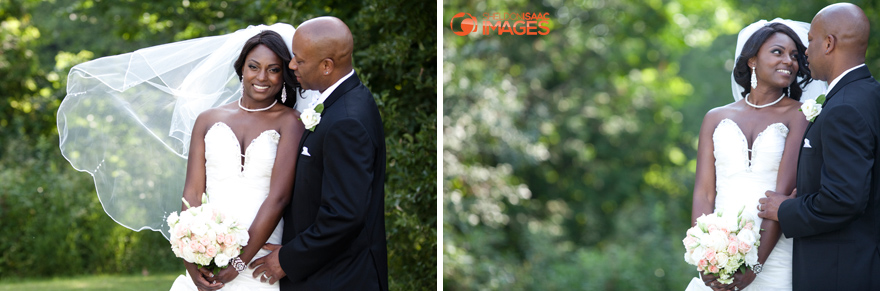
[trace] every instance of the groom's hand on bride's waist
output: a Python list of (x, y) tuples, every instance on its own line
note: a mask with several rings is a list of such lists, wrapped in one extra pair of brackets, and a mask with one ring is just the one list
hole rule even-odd
[(791, 195), (786, 195), (782, 194), (772, 191), (765, 191), (765, 198), (760, 198), (758, 208), (758, 216), (762, 218), (771, 220), (778, 221), (778, 209), (782, 202), (789, 199), (793, 199), (796, 195), (796, 189), (794, 189)]

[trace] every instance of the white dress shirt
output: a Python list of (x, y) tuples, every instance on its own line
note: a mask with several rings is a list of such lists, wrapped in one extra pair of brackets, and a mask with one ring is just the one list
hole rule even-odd
[(854, 70), (863, 66), (865, 66), (864, 62), (863, 64), (853, 67), (845, 71), (837, 77), (831, 82), (829, 84), (824, 94), (827, 95), (833, 88), (845, 75)]
[(310, 104), (309, 108), (314, 108), (317, 104), (322, 103), (326, 100), (339, 85), (346, 80), (352, 76), (354, 72), (353, 68), (349, 73), (337, 81), (321, 93), (320, 97), (314, 100), (312, 104)]

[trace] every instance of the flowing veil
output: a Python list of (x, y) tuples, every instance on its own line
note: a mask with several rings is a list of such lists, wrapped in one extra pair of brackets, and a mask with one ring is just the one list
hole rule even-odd
[[(767, 24), (776, 22), (784, 24), (792, 29), (799, 37), (804, 46), (808, 46), (808, 34), (810, 27), (810, 23), (777, 18), (770, 21), (761, 20), (751, 24), (742, 29), (738, 35), (734, 60), (739, 57), (746, 42), (756, 31)], [(819, 95), (824, 93), (827, 86), (825, 82), (817, 80), (813, 80), (804, 89), (801, 97), (800, 102), (810, 99), (816, 99)], [(745, 89), (735, 82), (733, 74), (731, 72), (732, 93), (736, 102), (743, 98), (741, 94)], [(798, 77), (797, 82), (799, 82), (804, 78)]]
[[(62, 155), (79, 171), (87, 172), (93, 176), (98, 197), (106, 213), (119, 224), (136, 231), (147, 229), (161, 232), (167, 239), (169, 235), (165, 219), (170, 213), (180, 210), (191, 133), (196, 117), (205, 110), (235, 101), (241, 97), (241, 84), (232, 66), (245, 42), (251, 37), (264, 30), (272, 30), (279, 33), (290, 48), (294, 32), (293, 25), (279, 23), (272, 25), (250, 26), (230, 34), (199, 38), (140, 49), (130, 53), (100, 58), (74, 66), (70, 71), (67, 82), (67, 95), (58, 109), (57, 122)], [(308, 91), (302, 96), (296, 94), (297, 100), (306, 102), (320, 95), (315, 91)]]

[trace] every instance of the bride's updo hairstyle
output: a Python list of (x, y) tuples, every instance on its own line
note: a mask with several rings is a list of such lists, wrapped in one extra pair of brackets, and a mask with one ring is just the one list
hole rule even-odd
[(288, 69), (289, 63), (292, 58), (281, 35), (274, 31), (270, 30), (264, 30), (247, 40), (244, 45), (238, 58), (234, 64), (234, 69), (240, 80), (243, 78), (243, 67), (248, 54), (256, 47), (261, 44), (264, 45), (274, 52), (282, 61), (282, 73), (285, 89), (288, 95), (287, 102), (282, 102), (281, 97), (281, 90), (276, 94), (275, 98), (278, 102), (283, 104), (288, 107), (293, 107), (296, 101), (296, 93), (301, 89), (301, 85), (297, 81), (292, 71)]
[[(750, 82), (751, 74), (751, 69), (748, 65), (748, 60), (757, 55), (760, 48), (769, 37), (776, 33), (783, 33), (792, 39), (796, 45), (797, 51), (796, 59), (798, 63), (798, 69), (795, 80), (787, 87), (783, 89), (783, 93), (788, 95), (792, 99), (800, 101), (800, 98), (803, 93), (803, 88), (812, 81), (811, 74), (806, 61), (806, 48), (796, 33), (789, 27), (784, 24), (775, 22), (771, 22), (756, 31), (746, 42), (743, 46), (741, 55), (737, 59), (733, 71), (734, 81), (745, 89), (742, 93), (743, 98), (750, 92), (751, 88)], [(798, 77), (802, 78), (798, 84)]]

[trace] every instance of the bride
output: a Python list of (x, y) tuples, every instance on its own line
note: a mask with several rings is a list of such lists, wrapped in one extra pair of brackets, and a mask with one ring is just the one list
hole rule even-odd
[(108, 215), (118, 223), (133, 230), (152, 229), (169, 237), (165, 219), (170, 213), (181, 209), (180, 192), (193, 207), (200, 205), (202, 192), (208, 194), (210, 203), (225, 213), (233, 215), (248, 229), (250, 238), (241, 255), (215, 276), (209, 271), (186, 262), (187, 275), (177, 278), (171, 290), (278, 290), (277, 284), (268, 285), (266, 278), (255, 278), (245, 264), (270, 252), (260, 248), (266, 243), (279, 244), (283, 227), (282, 214), (291, 193), (297, 154), (289, 149), (295, 149), (305, 129), (295, 108), (303, 107), (319, 95), (316, 91), (302, 91), (288, 67), (292, 54), (290, 50), (294, 28), (288, 24), (252, 26), (226, 35), (200, 38), (141, 49), (131, 53), (101, 58), (74, 66), (68, 77), (68, 93), (58, 111), (58, 124), (61, 152), (76, 169), (93, 174), (99, 199)]
[(735, 274), (733, 283), (726, 285), (719, 283), (714, 276), (704, 274), (690, 282), (686, 290), (744, 290), (791, 290), (791, 262), (792, 240), (782, 237), (778, 222), (757, 218), (757, 203), (767, 190), (790, 194), (795, 186), (798, 153), (808, 122), (800, 109), (801, 101), (815, 98), (825, 87), (820, 82), (812, 83), (805, 56), (805, 43), (810, 24), (786, 20), (776, 19), (770, 22), (759, 21), (743, 29), (738, 38), (736, 63), (732, 74), (735, 102), (710, 110), (704, 118), (699, 136), (696, 176), (693, 197), (692, 224), (702, 215), (725, 209), (736, 211), (745, 206), (745, 214), (753, 216), (762, 229), (757, 264), (754, 268)]
[(232, 260), (231, 266), (222, 270), (215, 276), (208, 270), (197, 268), (195, 264), (184, 261), (191, 280), (176, 280), (171, 289), (213, 289), (221, 287), (225, 290), (235, 289), (250, 290), (270, 287), (253, 277), (246, 265), (253, 259), (267, 255), (269, 251), (260, 248), (267, 242), (280, 245), (283, 225), (279, 223), (284, 209), (289, 202), (291, 193), (297, 153), (278, 149), (295, 149), (305, 129), (296, 111), (288, 106), (275, 106), (286, 97), (286, 84), (295, 84), (286, 69), (291, 58), (279, 33), (271, 31), (263, 31), (248, 40), (234, 65), (242, 84), (242, 96), (238, 101), (207, 110), (199, 115), (193, 127), (183, 197), (194, 207), (200, 204), (202, 193), (208, 193), (209, 201), (215, 208), (234, 216), (248, 229), (250, 238), (241, 255)]

